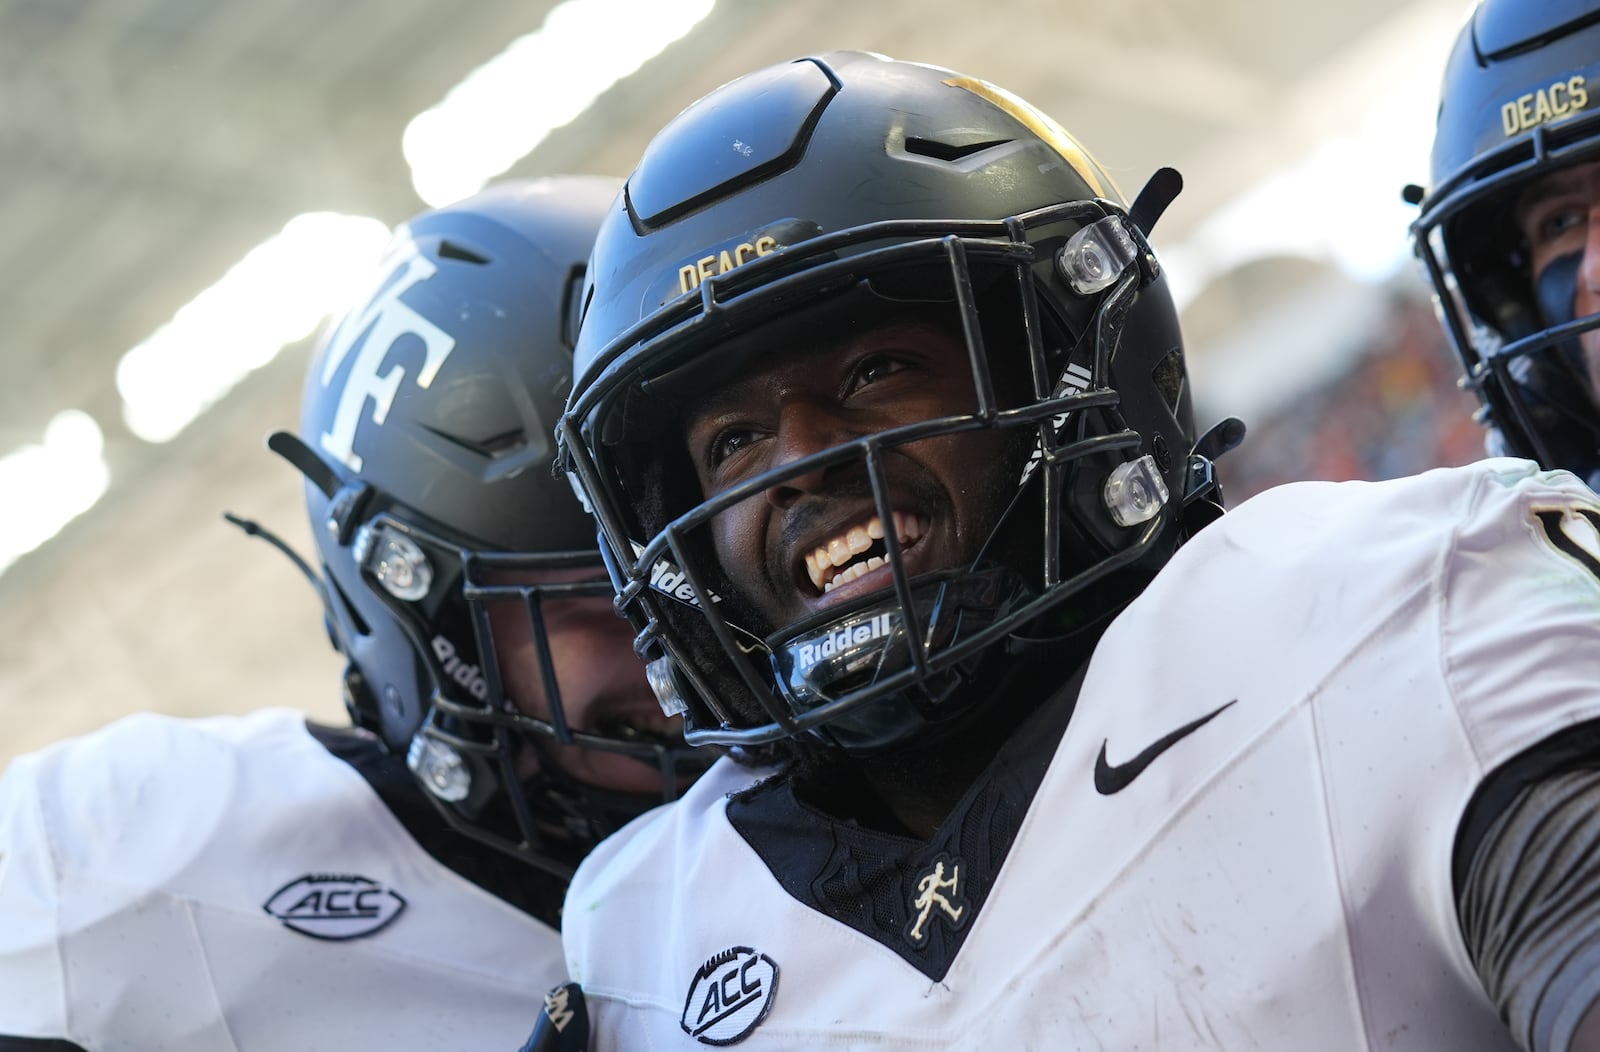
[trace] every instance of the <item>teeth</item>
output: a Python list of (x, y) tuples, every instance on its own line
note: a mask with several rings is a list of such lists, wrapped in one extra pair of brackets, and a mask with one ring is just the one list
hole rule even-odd
[(892, 513), (897, 538), (902, 545), (919, 538), (925, 533), (928, 527), (928, 520), (920, 516), (896, 511)]
[(888, 563), (883, 557), (875, 556), (863, 563), (851, 566), (842, 571), (822, 588), (824, 593), (829, 592), (840, 585), (848, 583)]
[[(877, 515), (863, 525), (854, 526), (805, 555), (806, 568), (813, 586), (825, 593), (886, 564), (885, 558), (874, 556), (863, 563), (848, 567), (830, 578), (832, 572), (871, 547), (874, 541), (883, 539), (885, 535), (883, 523)], [(929, 528), (929, 520), (919, 515), (894, 511), (892, 521), (899, 544), (906, 546), (921, 538)]]

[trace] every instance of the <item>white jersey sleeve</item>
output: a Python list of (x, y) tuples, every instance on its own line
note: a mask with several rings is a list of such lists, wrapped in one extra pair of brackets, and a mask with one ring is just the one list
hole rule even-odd
[(55, 937), (55, 919), (59, 907), (56, 863), (46, 828), (31, 767), (37, 758), (25, 757), (15, 761), (0, 779), (0, 1034), (31, 1037), (61, 1037), (68, 1033), (63, 961)]
[[(992, 768), (968, 798), (1024, 813), (996, 869), (976, 865), (999, 826), (963, 803), (927, 845), (810, 818), (775, 792), (735, 793), (713, 773), (675, 804), (622, 831), (589, 859), (569, 893), (564, 937), (571, 976), (585, 985), (597, 1049), (691, 1049), (736, 1033), (740, 1049), (843, 1047), (905, 1051), (980, 1047), (1349, 1050), (1509, 1052), (1515, 1047), (1469, 960), (1456, 915), (1451, 856), (1464, 810), (1489, 774), (1538, 744), (1600, 716), (1600, 500), (1572, 477), (1503, 459), (1386, 483), (1296, 483), (1249, 501), (1194, 537), (1103, 635), (1037, 789), (1009, 797), (1005, 772)], [(931, 975), (907, 944), (932, 930), (958, 949)]]
[(1526, 469), (1485, 473), (1476, 509), (1461, 522), (1439, 578), (1441, 671), (1460, 716), (1462, 730), (1484, 769), (1490, 769), (1564, 728), (1593, 717), (1600, 674), (1596, 627), (1600, 620), (1600, 498), (1565, 472), (1544, 473)]
[(455, 874), (423, 850), (360, 775), (310, 736), (301, 713), (275, 709), (246, 716), (191, 720), (139, 715), (14, 762), (0, 783), (0, 1035), (67, 1040), (91, 1052), (124, 1049), (203, 1050), (516, 1048), (546, 989), (565, 978), (557, 935), (545, 925)]

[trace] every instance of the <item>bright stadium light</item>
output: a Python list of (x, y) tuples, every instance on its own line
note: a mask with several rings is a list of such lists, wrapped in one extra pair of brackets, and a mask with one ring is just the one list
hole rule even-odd
[(269, 362), (285, 346), (310, 334), (323, 317), (346, 304), (372, 277), (391, 232), (377, 219), (331, 213), (307, 213), (290, 220), (281, 232), (250, 251), (215, 284), (204, 290), (141, 344), (124, 354), (115, 373), (125, 421), (132, 433), (150, 442), (167, 442), (253, 370)]
[(0, 492), (7, 494), (7, 514), (0, 517), (0, 573), (19, 557), (52, 538), (72, 520), (92, 507), (109, 486), (109, 470), (103, 458), (103, 435), (92, 417), (76, 409), (58, 413), (48, 424), (41, 444), (29, 444), (0, 457)]
[(466, 76), (441, 102), (412, 119), (404, 132), (402, 145), (418, 195), (431, 207), (440, 207), (473, 194), (540, 144), (551, 132), (573, 120), (614, 84), (628, 76), (709, 15), (716, 0), (566, 0), (552, 9), (540, 29), (514, 40), (504, 51)]

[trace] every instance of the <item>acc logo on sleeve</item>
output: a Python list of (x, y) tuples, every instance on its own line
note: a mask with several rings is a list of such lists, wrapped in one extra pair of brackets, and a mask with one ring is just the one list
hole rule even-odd
[(283, 886), (263, 904), (263, 910), (292, 930), (311, 937), (329, 940), (346, 940), (373, 934), (391, 923), (405, 907), (405, 900), (396, 892), (364, 876), (333, 874), (307, 874)]
[(736, 946), (714, 955), (701, 966), (690, 985), (680, 1023), (683, 1031), (702, 1043), (712, 1045), (730, 1045), (745, 1039), (764, 1018), (772, 1006), (779, 968), (771, 958), (746, 946)]

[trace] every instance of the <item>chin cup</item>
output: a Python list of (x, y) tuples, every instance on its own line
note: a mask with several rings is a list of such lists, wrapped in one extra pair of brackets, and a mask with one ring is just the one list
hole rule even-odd
[(769, 642), (775, 679), (797, 716), (852, 695), (861, 695), (861, 704), (828, 722), (826, 734), (847, 750), (875, 749), (907, 738), (922, 727), (954, 715), (953, 696), (973, 675), (982, 658), (982, 651), (958, 662), (940, 662), (940, 668), (914, 685), (891, 691), (872, 688), (914, 665), (912, 648), (925, 646), (929, 662), (936, 662), (944, 651), (983, 630), (1027, 601), (1031, 594), (1020, 576), (1007, 567), (993, 566), (982, 570), (947, 572), (912, 581), (913, 608), (923, 639), (911, 638), (904, 609), (894, 593), (880, 593), (844, 610), (828, 610)]

